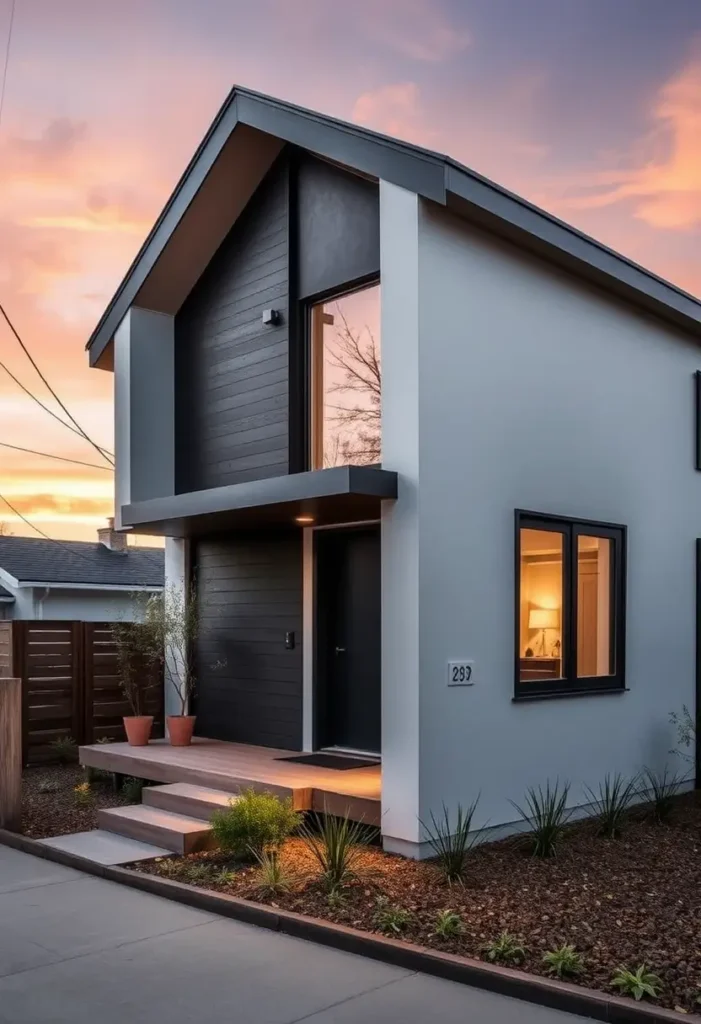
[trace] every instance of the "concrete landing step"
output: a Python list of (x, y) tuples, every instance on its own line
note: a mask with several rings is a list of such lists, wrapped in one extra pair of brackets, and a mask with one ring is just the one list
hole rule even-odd
[(156, 846), (99, 829), (91, 831), (65, 835), (39, 840), (41, 844), (73, 854), (103, 865), (118, 865), (170, 855), (171, 851), (163, 847)]
[(209, 825), (201, 820), (142, 804), (130, 806), (98, 810), (98, 824), (101, 829), (144, 842), (159, 846), (178, 854), (185, 854), (213, 848), (215, 844)]
[(142, 795), (143, 804), (209, 822), (214, 812), (228, 807), (231, 801), (238, 798), (232, 793), (186, 783), (174, 783), (174, 784), (144, 788)]

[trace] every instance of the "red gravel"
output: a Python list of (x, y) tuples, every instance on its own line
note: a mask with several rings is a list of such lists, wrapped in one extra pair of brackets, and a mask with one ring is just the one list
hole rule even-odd
[[(485, 958), (484, 946), (505, 929), (521, 938), (526, 948), (524, 970), (543, 975), (542, 954), (567, 942), (574, 944), (583, 957), (584, 971), (576, 980), (579, 984), (608, 991), (613, 973), (621, 964), (633, 968), (643, 963), (661, 978), (663, 986), (658, 1004), (691, 1012), (699, 1011), (701, 988), (701, 809), (686, 797), (680, 801), (672, 825), (657, 825), (649, 820), (631, 820), (620, 841), (602, 839), (590, 823), (570, 826), (556, 859), (538, 860), (528, 856), (518, 838), (482, 846), (472, 854), (465, 885), (448, 885), (434, 864), (413, 862), (383, 854), (379, 849), (369, 849), (363, 856), (357, 879), (343, 889), (341, 905), (332, 905), (318, 879), (314, 863), (301, 840), (288, 842), (282, 856), (292, 878), (291, 891), (270, 897), (257, 891), (258, 869), (233, 865), (219, 852), (141, 864), (139, 869), (365, 930), (375, 931), (378, 898), (409, 912), (411, 920), (402, 934), (409, 941), (472, 957)], [(449, 907), (462, 917), (463, 933), (453, 939), (442, 939), (433, 934), (437, 913)], [(224, 868), (235, 871), (223, 881), (218, 877)]]

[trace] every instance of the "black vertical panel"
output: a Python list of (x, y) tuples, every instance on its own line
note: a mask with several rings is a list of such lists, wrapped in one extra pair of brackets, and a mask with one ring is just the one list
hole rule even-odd
[[(289, 231), (288, 160), (284, 153), (257, 189), (246, 208), (222, 244), (175, 319), (176, 437), (176, 489), (179, 493), (280, 475), (288, 473), (288, 376)], [(263, 310), (274, 309), (281, 315), (278, 325), (263, 325)]]
[(298, 228), (298, 276), (299, 298), (306, 298), (342, 288), (355, 282), (378, 276), (380, 268), (379, 211), (379, 185), (307, 155), (299, 159), (297, 208)]
[[(196, 542), (194, 568), (199, 603), (201, 626), (194, 656), (198, 681), (196, 702), (197, 734), (211, 738), (296, 750), (302, 746), (302, 532), (238, 534), (236, 539), (221, 538)], [(294, 633), (294, 649), (287, 649), (285, 642), (287, 633)]]

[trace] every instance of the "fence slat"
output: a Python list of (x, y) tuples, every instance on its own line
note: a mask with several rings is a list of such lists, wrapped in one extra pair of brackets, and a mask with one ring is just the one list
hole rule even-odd
[[(54, 756), (50, 744), (60, 737), (71, 737), (76, 744), (92, 743), (104, 737), (116, 740), (124, 740), (123, 716), (130, 711), (120, 684), (117, 652), (111, 624), (75, 621), (17, 621), (0, 623), (0, 675), (20, 677), (22, 681), (22, 763), (47, 762)], [(163, 685), (162, 674), (159, 683), (150, 693), (147, 702), (148, 710), (154, 714), (154, 737), (162, 736), (164, 731)]]

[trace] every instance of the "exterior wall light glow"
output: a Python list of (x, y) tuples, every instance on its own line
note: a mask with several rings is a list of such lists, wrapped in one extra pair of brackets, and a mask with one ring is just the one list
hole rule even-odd
[(315, 522), (314, 516), (303, 515), (295, 517), (295, 522), (300, 525), (309, 525)]

